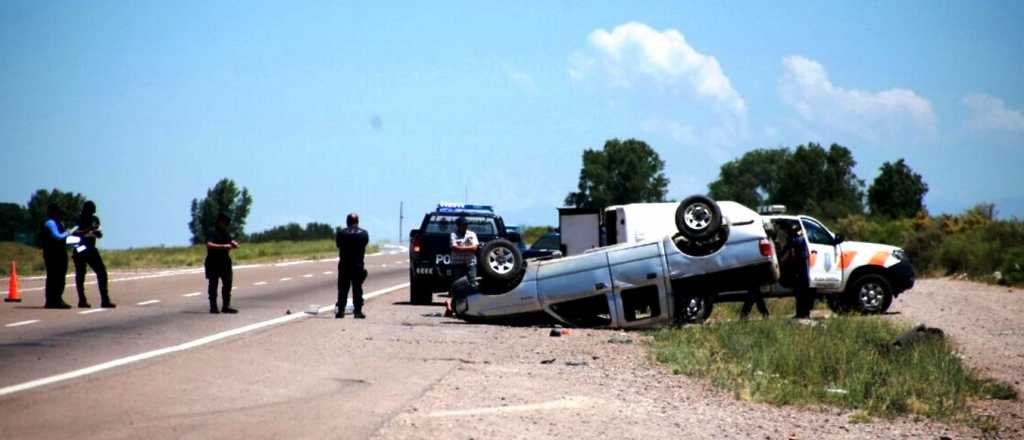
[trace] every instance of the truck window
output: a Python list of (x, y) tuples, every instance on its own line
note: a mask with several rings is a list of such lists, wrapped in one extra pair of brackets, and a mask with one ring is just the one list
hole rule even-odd
[[(452, 215), (431, 215), (425, 230), (426, 233), (442, 233), (449, 234), (456, 231), (455, 221), (460, 216)], [(497, 235), (497, 228), (493, 218), (483, 217), (465, 216), (468, 222), (468, 229), (479, 235)]]
[(820, 225), (814, 222), (804, 219), (802, 222), (809, 242), (819, 244), (828, 245), (832, 245), (834, 241), (832, 236)]
[(560, 247), (560, 241), (559, 237), (552, 235), (545, 235), (536, 240), (531, 246), (531, 249), (546, 250), (558, 250)]

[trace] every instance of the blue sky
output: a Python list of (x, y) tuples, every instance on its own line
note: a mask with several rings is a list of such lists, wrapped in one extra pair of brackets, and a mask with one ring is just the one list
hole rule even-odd
[(374, 240), (398, 238), (397, 207), (404, 200), (408, 227), (440, 200), (492, 203), (512, 223), (555, 224), (556, 208), (576, 185), (582, 149), (600, 147), (607, 138), (643, 138), (667, 161), (671, 198), (705, 191), (721, 164), (751, 149), (812, 142), (844, 144), (855, 153), (858, 175), (870, 183), (882, 162), (904, 158), (932, 187), (925, 201), (932, 212), (956, 212), (982, 201), (996, 202), (1002, 215), (1024, 217), (1024, 86), (1024, 6), (1019, 2), (777, 2), (720, 4), (716, 2), (542, 2), (510, 6), (500, 2), (439, 3), (327, 2), (7, 2), (0, 11), (0, 201), (25, 203), (34, 189), (55, 187), (83, 193), (96, 201), (106, 229), (105, 247), (186, 243), (189, 202), (225, 176), (252, 190), (255, 201), (246, 230), (254, 231), (291, 221), (341, 223), (347, 211), (359, 211)]

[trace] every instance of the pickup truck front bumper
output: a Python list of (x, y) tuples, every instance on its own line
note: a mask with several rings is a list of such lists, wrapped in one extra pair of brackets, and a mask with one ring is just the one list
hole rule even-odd
[(886, 277), (894, 290), (894, 296), (912, 288), (915, 282), (915, 273), (912, 265), (909, 260), (904, 260), (886, 269)]

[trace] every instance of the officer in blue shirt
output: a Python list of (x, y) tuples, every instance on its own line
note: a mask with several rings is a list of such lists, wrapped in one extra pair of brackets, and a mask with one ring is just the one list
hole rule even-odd
[(794, 319), (809, 319), (811, 311), (814, 305), (814, 297), (809, 286), (808, 255), (808, 245), (802, 228), (799, 223), (793, 222), (789, 231), (789, 238), (786, 248), (783, 252), (786, 270), (790, 271), (791, 280), (796, 302)]
[(63, 210), (54, 203), (47, 206), (47, 218), (43, 224), (40, 233), (40, 238), (43, 250), (43, 258), (46, 271), (45, 292), (45, 308), (52, 309), (71, 309), (70, 305), (64, 302), (62, 297), (65, 286), (65, 282), (68, 269), (68, 257), (65, 245), (67, 237), (71, 234), (65, 228), (62, 222), (63, 218)]

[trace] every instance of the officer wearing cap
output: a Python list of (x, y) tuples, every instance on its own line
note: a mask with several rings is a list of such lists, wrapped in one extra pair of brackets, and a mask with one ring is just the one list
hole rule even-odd
[(346, 219), (346, 228), (338, 230), (336, 234), (336, 245), (339, 251), (338, 276), (338, 288), (335, 318), (339, 319), (344, 317), (349, 288), (351, 287), (353, 295), (353, 316), (357, 319), (366, 319), (362, 309), (364, 303), (362, 285), (367, 276), (364, 261), (366, 248), (368, 244), (368, 232), (359, 227), (359, 218), (357, 213), (349, 213)]
[[(208, 280), (208, 295), (211, 314), (224, 313), (233, 314), (239, 312), (235, 309), (230, 307), (232, 282), (233, 281), (232, 264), (229, 251), (238, 248), (238, 244), (232, 237), (228, 229), (231, 219), (225, 213), (221, 213), (217, 216), (214, 229), (206, 233), (206, 244), (207, 254), (205, 262), (205, 273)], [(217, 302), (217, 292), (218, 282), (222, 282), (222, 293), (223, 307), (218, 309)]]
[(45, 290), (45, 308), (52, 309), (68, 309), (72, 307), (64, 302), (62, 297), (65, 286), (68, 264), (68, 257), (64, 242), (70, 234), (65, 228), (62, 222), (63, 218), (63, 211), (57, 204), (51, 204), (47, 206), (46, 219), (41, 227), (40, 238), (43, 250), (43, 258), (46, 271)]
[(479, 247), (479, 241), (475, 233), (468, 229), (468, 222), (466, 218), (461, 216), (456, 219), (456, 231), (450, 234), (450, 246), (452, 253), (452, 264), (456, 271), (454, 279), (458, 279), (462, 275), (466, 276), (471, 287), (477, 289), (476, 272), (477, 261), (476, 258), (476, 253)]

